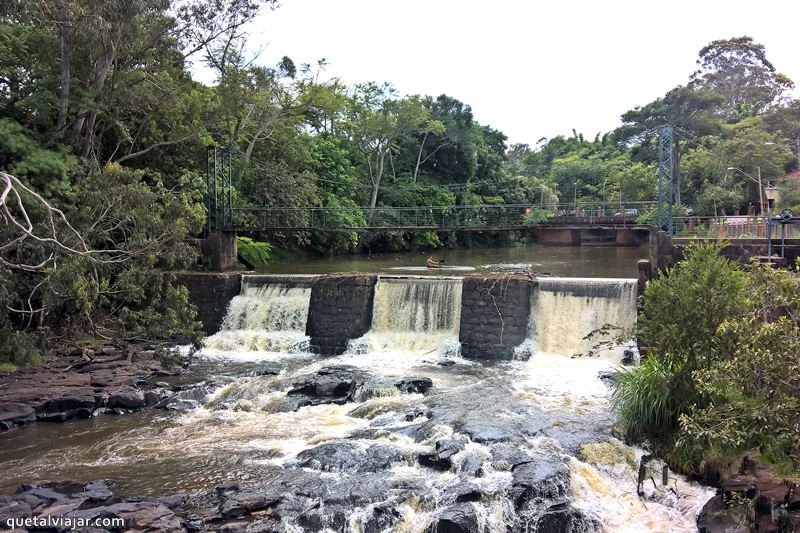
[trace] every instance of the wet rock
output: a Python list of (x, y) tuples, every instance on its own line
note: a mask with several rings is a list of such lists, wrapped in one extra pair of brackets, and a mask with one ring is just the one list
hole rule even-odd
[(449, 506), (435, 513), (432, 523), (425, 532), (427, 533), (477, 533), (482, 531), (476, 509), (472, 503), (465, 502)]
[(447, 487), (446, 492), (448, 496), (454, 496), (456, 502), (467, 502), (480, 501), (482, 494), (480, 487), (473, 483), (465, 481), (462, 481), (453, 486)]
[(364, 533), (380, 533), (391, 530), (394, 525), (402, 519), (402, 513), (389, 504), (378, 504), (373, 507), (371, 516), (364, 522), (363, 529)]
[(108, 408), (138, 409), (145, 406), (145, 395), (140, 391), (130, 389), (132, 390), (123, 390), (109, 395), (108, 402)]
[(120, 501), (113, 495), (106, 482), (101, 480), (88, 483), (63, 482), (21, 485), (15, 495), (0, 498), (0, 523), (4, 523), (7, 518), (40, 516), (41, 517), (65, 515), (80, 519), (111, 518), (123, 518), (129, 530), (154, 531), (171, 531), (182, 530), (182, 520), (171, 507), (182, 505), (188, 498), (184, 495), (176, 495), (159, 498), (146, 497), (130, 498)]
[(299, 516), (297, 520), (298, 525), (308, 532), (328, 531), (344, 531), (347, 524), (348, 509), (339, 505), (326, 505), (326, 506), (308, 510), (307, 512)]
[(245, 492), (235, 492), (231, 493), (226, 493), (220, 506), (220, 514), (227, 518), (241, 518), (248, 514), (275, 506), (280, 500), (280, 496), (257, 493)]
[(424, 409), (417, 409), (410, 411), (406, 412), (404, 416), (405, 420), (409, 422), (422, 417), (430, 418), (431, 414), (430, 410)]
[(598, 372), (598, 378), (608, 384), (615, 384), (618, 380), (618, 373), (615, 371), (610, 371), (607, 370)]
[(215, 487), (215, 491), (219, 494), (222, 494), (228, 492), (237, 492), (241, 489), (239, 483), (231, 482), (221, 484)]
[(354, 470), (358, 465), (360, 458), (363, 457), (363, 453), (357, 444), (346, 441), (338, 441), (325, 443), (310, 449), (304, 450), (297, 455), (298, 466), (327, 472), (332, 471), (342, 472)]
[(510, 471), (516, 466), (520, 464), (533, 461), (533, 457), (516, 445), (509, 443), (496, 443), (490, 447), (492, 466), (495, 470), (504, 471)]
[(0, 429), (9, 429), (16, 425), (22, 425), (29, 424), (36, 421), (36, 414), (34, 409), (30, 406), (22, 403), (12, 402), (0, 404)]
[(400, 463), (409, 463), (409, 454), (396, 446), (376, 444), (371, 446), (366, 450), (365, 455), (358, 468), (358, 472), (364, 473), (367, 472), (380, 472), (389, 469), (392, 465)]
[(465, 474), (475, 477), (479, 477), (483, 475), (483, 470), (484, 458), (474, 454), (468, 454), (463, 459), (463, 460), (459, 466), (459, 471)]
[[(98, 409), (108, 407), (127, 411), (144, 407), (146, 403), (144, 393), (154, 387), (143, 382), (144, 378), (159, 368), (159, 363), (150, 358), (140, 357), (110, 361), (117, 356), (117, 352), (111, 357), (99, 358), (106, 353), (105, 349), (94, 356), (98, 358), (93, 362), (89, 362), (82, 357), (92, 352), (83, 348), (76, 351), (76, 356), (66, 356), (38, 366), (24, 367), (0, 376), (0, 431), (20, 425), (32, 423), (31, 408), (35, 411), (35, 421), (59, 422), (75, 418), (87, 418), (99, 413)], [(140, 392), (129, 384), (143, 384)]]
[(323, 399), (337, 401), (344, 403), (354, 388), (361, 382), (362, 373), (358, 368), (344, 365), (337, 365), (320, 369), (316, 374), (308, 376), (294, 384), (294, 388), (289, 391), (288, 395), (303, 395)]
[(113, 493), (110, 489), (105, 481), (100, 480), (88, 483), (84, 486), (83, 486), (81, 491), (76, 491), (73, 495), (93, 503), (106, 503), (114, 497)]
[(515, 508), (519, 511), (533, 504), (538, 504), (543, 501), (563, 498), (569, 493), (569, 470), (557, 457), (546, 459), (538, 459), (534, 461), (521, 463), (512, 468), (512, 485), (508, 493), (514, 502)]
[(535, 533), (562, 533), (585, 532), (595, 531), (600, 529), (600, 525), (597, 520), (589, 517), (582, 511), (572, 506), (567, 502), (563, 501), (554, 504), (550, 506), (541, 514), (536, 522)]
[(395, 383), (395, 385), (401, 392), (408, 393), (418, 393), (423, 394), (429, 390), (433, 385), (432, 379), (425, 377), (407, 377)]
[(440, 470), (449, 470), (452, 466), (452, 457), (463, 449), (467, 441), (463, 438), (450, 438), (446, 439), (441, 439), (436, 442), (433, 453), (421, 453), (418, 458), (420, 465)]
[(298, 466), (328, 472), (354, 472), (363, 473), (384, 471), (395, 463), (408, 461), (407, 454), (399, 448), (388, 445), (373, 445), (365, 449), (355, 443), (347, 441), (332, 441), (301, 452), (297, 456)]

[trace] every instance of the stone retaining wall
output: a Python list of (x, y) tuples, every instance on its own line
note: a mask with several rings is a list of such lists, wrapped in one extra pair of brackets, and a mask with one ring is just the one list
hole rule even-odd
[(205, 334), (210, 335), (219, 331), (229, 303), (233, 297), (240, 294), (241, 284), (241, 273), (213, 273), (193, 272), (176, 274), (177, 283), (183, 285), (188, 289), (190, 302), (197, 307), (198, 316), (204, 327)]
[(514, 354), (514, 348), (526, 339), (532, 292), (534, 285), (529, 279), (523, 276), (468, 276), (463, 279), (460, 331), (461, 353), (465, 358), (488, 359), (512, 359)]
[(306, 333), (310, 338), (311, 351), (324, 355), (337, 355), (345, 352), (349, 340), (358, 338), (367, 333), (371, 327), (375, 286), (377, 282), (377, 274), (333, 274), (318, 278), (312, 287)]

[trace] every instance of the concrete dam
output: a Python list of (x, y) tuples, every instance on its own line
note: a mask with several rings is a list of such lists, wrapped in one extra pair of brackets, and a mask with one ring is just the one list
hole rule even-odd
[(450, 277), (425, 277), (361, 274), (338, 274), (311, 276), (231, 274), (185, 278), (181, 281), (187, 285), (210, 337), (206, 346), (223, 350), (310, 352), (327, 356), (392, 348), (405, 351), (452, 352), (469, 359), (493, 359), (508, 360), (526, 358), (536, 351), (572, 356), (585, 353), (605, 338), (584, 339), (588, 334), (605, 326), (612, 326), (618, 334), (631, 330), (636, 320), (637, 283), (635, 279), (612, 279), (543, 277), (534, 282), (521, 275), (501, 275)]

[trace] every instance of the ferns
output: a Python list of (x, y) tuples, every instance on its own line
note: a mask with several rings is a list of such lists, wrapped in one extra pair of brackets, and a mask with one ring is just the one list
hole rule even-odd
[(272, 252), (272, 246), (266, 242), (259, 242), (247, 237), (238, 237), (238, 253), (239, 259), (249, 267), (254, 268), (268, 264), (271, 260)]

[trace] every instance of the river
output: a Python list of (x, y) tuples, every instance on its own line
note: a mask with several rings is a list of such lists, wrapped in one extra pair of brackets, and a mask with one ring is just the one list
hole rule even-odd
[[(285, 492), (298, 507), (281, 516), (281, 531), (372, 531), (431, 532), (453, 516), (468, 519), (473, 531), (554, 531), (551, 522), (574, 532), (694, 531), (697, 513), (714, 492), (670, 472), (668, 485), (661, 485), (661, 463), (654, 463), (641, 499), (637, 494), (637, 468), (644, 450), (624, 444), (615, 430), (608, 373), (620, 365), (624, 344), (593, 358), (570, 356), (587, 348), (583, 335), (607, 322), (629, 329), (636, 320), (636, 284), (630, 279), (551, 279), (537, 289), (532, 304), (528, 340), (520, 346), (518, 359), (510, 361), (473, 361), (460, 357), (458, 339), (461, 281), (457, 278), (438, 281), (388, 278), (377, 281), (372, 328), (342, 355), (327, 358), (309, 353), (305, 327), (311, 290), (275, 284), (245, 287), (230, 305), (222, 331), (208, 338), (186, 373), (172, 379), (173, 384), (194, 385), (199, 401), (186, 411), (151, 411), (57, 424), (42, 423), (0, 435), (1, 492), (35, 479), (114, 479), (124, 494), (156, 495), (178, 491), (203, 492), (229, 480)], [(468, 254), (459, 251), (441, 255), (449, 262), (484, 270), (530, 262), (554, 273), (633, 274), (640, 250), (562, 250), (546, 255), (537, 247)], [(357, 261), (362, 266), (412, 265), (412, 255), (400, 254)], [(310, 261), (296, 266), (294, 273), (313, 272), (329, 263)], [(624, 266), (622, 273), (612, 265), (593, 265), (603, 257)], [(332, 268), (354, 268), (348, 261)]]
[(301, 259), (279, 262), (260, 268), (258, 272), (280, 274), (319, 274), (331, 272), (374, 272), (421, 275), (457, 274), (518, 271), (528, 265), (536, 272), (560, 276), (585, 277), (637, 277), (637, 259), (648, 259), (648, 247), (578, 246), (546, 246), (530, 243), (524, 246), (510, 247), (438, 250), (431, 252), (434, 259), (443, 261), (442, 265), (446, 268), (441, 271), (425, 268), (426, 252), (403, 252)]

